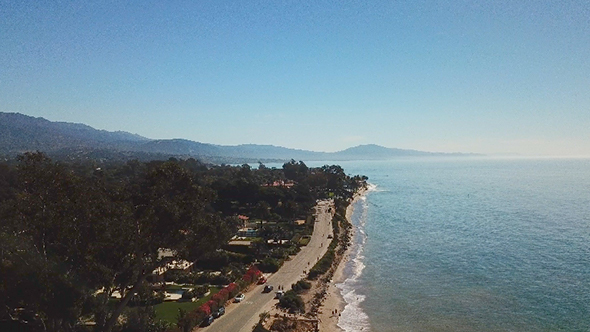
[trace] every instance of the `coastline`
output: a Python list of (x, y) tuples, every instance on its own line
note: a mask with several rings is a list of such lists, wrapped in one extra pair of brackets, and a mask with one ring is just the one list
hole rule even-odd
[[(351, 236), (349, 239), (349, 245), (339, 262), (332, 279), (328, 284), (326, 295), (321, 307), (322, 308), (321, 312), (318, 316), (319, 320), (319, 332), (346, 332), (338, 324), (340, 316), (347, 304), (340, 290), (336, 285), (344, 282), (346, 278), (344, 275), (344, 268), (349, 260), (352, 249), (352, 240), (356, 235), (357, 230), (353, 227), (351, 230)], [(352, 216), (354, 212), (354, 206), (357, 201), (366, 195), (368, 189), (364, 189), (355, 194), (355, 195), (347, 208), (346, 215), (346, 219), (352, 223)]]

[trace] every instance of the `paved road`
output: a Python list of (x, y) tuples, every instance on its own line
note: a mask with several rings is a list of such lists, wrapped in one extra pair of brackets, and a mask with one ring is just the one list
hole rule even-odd
[[(325, 254), (329, 241), (327, 237), (332, 233), (332, 229), (331, 225), (332, 213), (328, 211), (332, 206), (332, 201), (320, 201), (316, 207), (316, 221), (314, 225), (314, 230), (309, 244), (301, 249), (299, 253), (281, 267), (279, 271), (268, 278), (267, 285), (273, 285), (276, 291), (278, 285), (282, 285), (286, 290), (290, 289), (290, 285), (298, 281), (305, 275), (303, 271), (308, 271), (315, 263), (320, 258)], [(226, 314), (215, 320), (209, 327), (199, 328), (199, 331), (216, 332), (226, 332), (230, 331), (251, 332), (254, 325), (258, 322), (260, 314), (271, 309), (278, 302), (274, 298), (274, 291), (270, 293), (261, 293), (265, 285), (255, 285), (250, 292), (245, 294), (245, 300), (240, 303), (233, 303), (226, 308)]]

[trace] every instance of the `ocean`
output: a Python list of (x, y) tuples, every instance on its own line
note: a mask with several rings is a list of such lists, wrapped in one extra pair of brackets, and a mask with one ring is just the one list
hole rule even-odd
[(339, 162), (348, 174), (363, 174), (369, 177), (371, 189), (363, 199), (358, 201), (352, 218), (357, 230), (351, 256), (344, 269), (347, 280), (339, 285), (347, 304), (338, 325), (349, 331), (590, 331), (590, 159), (557, 159), (424, 158), (387, 161)]

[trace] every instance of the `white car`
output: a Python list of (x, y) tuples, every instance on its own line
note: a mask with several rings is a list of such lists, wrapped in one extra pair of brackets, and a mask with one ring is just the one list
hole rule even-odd
[(239, 293), (241, 294), (239, 294), (234, 298), (234, 302), (238, 303), (244, 300), (245, 296), (246, 295)]

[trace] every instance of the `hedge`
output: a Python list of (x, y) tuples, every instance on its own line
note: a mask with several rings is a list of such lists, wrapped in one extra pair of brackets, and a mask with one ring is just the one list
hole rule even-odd
[[(224, 306), (225, 302), (234, 297), (240, 292), (240, 286), (236, 283), (231, 283), (210, 298), (211, 299), (196, 309), (180, 317), (177, 324), (178, 330), (171, 329), (169, 332), (174, 332), (178, 331), (187, 332), (191, 331), (194, 327), (200, 325), (203, 320), (220, 307)], [(257, 281), (262, 274), (253, 264), (244, 275), (242, 279), (245, 281), (250, 280), (244, 283), (244, 287), (250, 284), (254, 281)]]

